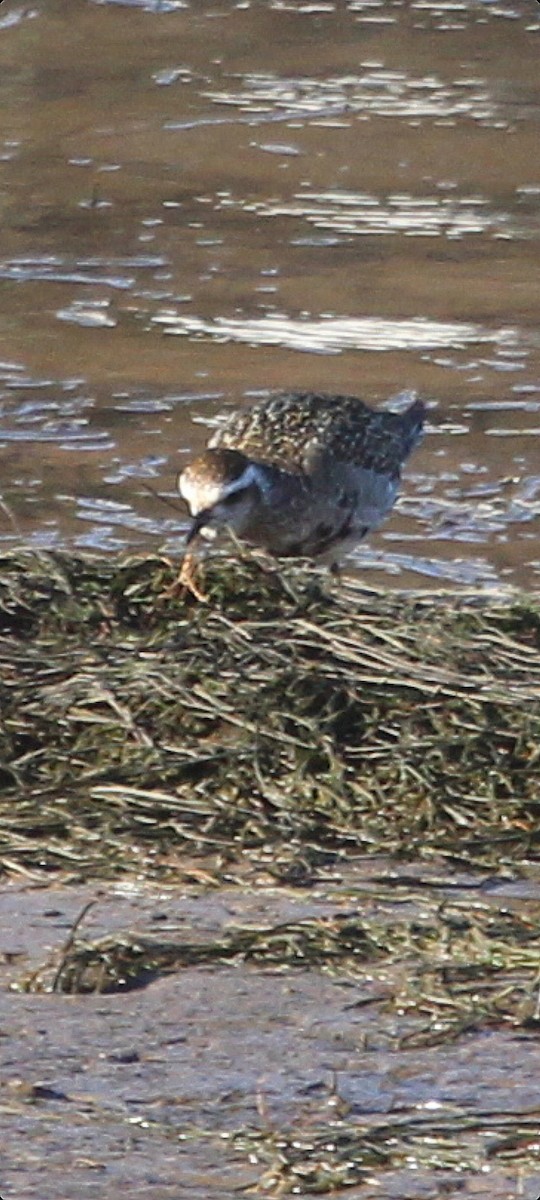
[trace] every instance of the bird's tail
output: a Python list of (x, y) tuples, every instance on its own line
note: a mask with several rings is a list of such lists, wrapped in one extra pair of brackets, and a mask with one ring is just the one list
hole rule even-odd
[(402, 419), (403, 441), (403, 446), (404, 454), (408, 455), (421, 438), (427, 409), (423, 401), (413, 395), (415, 393), (407, 393), (412, 400), (408, 407), (401, 414)]

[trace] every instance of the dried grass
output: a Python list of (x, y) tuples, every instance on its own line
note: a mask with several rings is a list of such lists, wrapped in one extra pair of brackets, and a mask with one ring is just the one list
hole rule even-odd
[(158, 558), (101, 559), (20, 552), (0, 559), (0, 860), (6, 870), (80, 880), (129, 873), (162, 878), (175, 873), (183, 853), (212, 857), (217, 873), (246, 854), (260, 856), (277, 878), (291, 878), (330, 856), (382, 851), (408, 856), (439, 854), (468, 865), (492, 866), (540, 857), (540, 604), (526, 597), (514, 602), (375, 592), (351, 580), (333, 581), (317, 571), (293, 567), (282, 573), (252, 557), (209, 567), (210, 605), (162, 599), (172, 574), (168, 563)]

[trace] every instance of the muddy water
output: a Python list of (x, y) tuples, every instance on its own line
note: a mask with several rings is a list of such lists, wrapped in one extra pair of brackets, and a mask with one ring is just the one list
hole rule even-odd
[(264, 388), (319, 388), (359, 393), (375, 403), (404, 388), (416, 388), (433, 402), (429, 436), (410, 464), (400, 509), (351, 565), (392, 586), (537, 586), (540, 575), (539, 84), (540, 10), (535, 1), (304, 0), (176, 0), (38, 0), (31, 5), (5, 0), (0, 15), (0, 202), (3, 210), (0, 250), (0, 446), (2, 457), (1, 543), (102, 548), (179, 548), (185, 517), (148, 494), (145, 484), (172, 495), (175, 476), (190, 449), (203, 444), (208, 424)]

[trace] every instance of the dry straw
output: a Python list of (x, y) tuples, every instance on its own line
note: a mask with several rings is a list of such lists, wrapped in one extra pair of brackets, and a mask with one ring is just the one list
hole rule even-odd
[(293, 879), (323, 858), (361, 852), (448, 856), (462, 864), (491, 866), (538, 857), (540, 850), (540, 606), (526, 597), (514, 602), (376, 592), (353, 580), (332, 580), (316, 570), (290, 566), (284, 574), (251, 556), (232, 563), (215, 561), (208, 571), (211, 604), (162, 598), (172, 575), (169, 564), (158, 558), (113, 559), (18, 553), (0, 560), (0, 677), (2, 720), (0, 735), (0, 858), (6, 870), (78, 880), (130, 873), (159, 878), (177, 874), (186, 855), (212, 856), (214, 871), (260, 857), (277, 877)]

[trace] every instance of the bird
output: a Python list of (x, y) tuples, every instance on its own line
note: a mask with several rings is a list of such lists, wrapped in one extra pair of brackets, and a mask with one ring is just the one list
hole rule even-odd
[[(393, 398), (400, 410), (374, 409), (355, 396), (312, 392), (287, 392), (270, 395), (246, 409), (233, 413), (211, 436), (204, 451), (191, 461), (178, 476), (178, 490), (189, 508), (192, 520), (187, 536), (187, 548), (228, 530), (238, 539), (278, 557), (327, 558), (361, 540), (382, 522), (397, 498), (402, 465), (421, 438), (427, 406), (411, 392)], [(195, 554), (187, 550), (180, 579), (199, 599), (206, 599), (195, 581)]]

